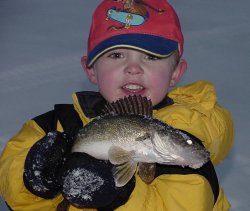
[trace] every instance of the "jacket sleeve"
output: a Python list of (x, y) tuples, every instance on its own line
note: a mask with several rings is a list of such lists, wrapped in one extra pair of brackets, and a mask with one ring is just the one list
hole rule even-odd
[[(23, 210), (27, 211), (42, 210), (46, 210), (51, 211), (56, 210), (57, 206), (63, 199), (61, 194), (52, 199), (44, 199), (34, 195), (27, 190), (24, 185), (23, 180), (24, 165), (27, 154), (30, 149), (33, 145), (35, 143), (46, 135), (46, 130), (51, 130), (54, 126), (46, 124), (46, 119), (53, 113), (49, 112), (25, 123), (19, 132), (12, 138), (7, 143), (1, 155), (0, 160), (0, 194), (7, 203), (12, 210)], [(56, 126), (58, 131), (63, 132), (60, 122), (56, 122)], [(70, 211), (83, 210), (85, 209), (78, 209), (70, 205)], [(93, 211), (97, 209), (87, 209), (89, 211)]]
[(221, 107), (217, 102), (215, 90), (214, 86), (210, 83), (206, 81), (199, 81), (186, 86), (176, 88), (176, 89), (169, 93), (169, 97), (173, 98), (174, 104), (158, 111), (155, 115), (160, 119), (177, 128), (187, 131), (201, 140), (210, 153), (213, 164), (216, 165), (220, 163), (227, 155), (232, 147), (234, 136), (234, 128), (232, 119), (230, 113), (226, 109)]
[[(203, 211), (212, 210), (213, 200), (211, 190), (208, 183), (197, 175), (190, 176), (176, 175), (166, 175), (161, 176), (156, 179), (150, 184), (148, 185), (138, 178), (137, 177), (136, 187), (132, 194), (128, 203), (121, 207), (116, 210), (118, 211), (129, 210), (133, 211), (140, 210), (153, 210), (161, 211), (182, 210)], [(204, 197), (200, 197), (202, 196), (197, 193), (201, 193), (202, 191)]]
[(25, 159), (28, 152), (31, 146), (45, 135), (45, 132), (37, 125), (35, 121), (31, 120), (24, 124), (24, 125), (18, 134), (11, 139), (7, 144), (1, 155), (0, 160), (0, 194), (12, 209), (16, 210), (53, 210), (50, 208), (59, 204), (54, 202), (60, 199), (57, 197), (52, 200), (45, 200), (34, 195), (29, 192), (25, 187), (23, 183), (23, 169)]
[(150, 184), (146, 184), (137, 176), (136, 180), (136, 184), (135, 188), (130, 197), (129, 201), (124, 205), (115, 210), (118, 211), (128, 211), (126, 210), (135, 211), (156, 211), (188, 210), (197, 211), (229, 211), (230, 206), (224, 195), (224, 194), (221, 188), (217, 201), (218, 201), (215, 205), (212, 191), (210, 186), (208, 182), (205, 178), (200, 175), (192, 174), (188, 175), (174, 174), (165, 174), (157, 178)]

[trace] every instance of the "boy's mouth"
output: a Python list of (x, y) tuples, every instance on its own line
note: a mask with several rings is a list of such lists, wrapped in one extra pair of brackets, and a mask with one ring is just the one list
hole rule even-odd
[(142, 86), (138, 84), (127, 84), (122, 87), (122, 88), (124, 91), (136, 94), (137, 93), (141, 93), (145, 88)]

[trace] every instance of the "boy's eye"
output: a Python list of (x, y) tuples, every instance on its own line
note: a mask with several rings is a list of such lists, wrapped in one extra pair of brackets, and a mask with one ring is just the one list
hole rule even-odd
[(116, 59), (118, 58), (122, 58), (122, 54), (119, 52), (113, 52), (109, 54), (108, 57)]
[(148, 54), (146, 55), (146, 59), (153, 60), (160, 60), (161, 58), (154, 55)]

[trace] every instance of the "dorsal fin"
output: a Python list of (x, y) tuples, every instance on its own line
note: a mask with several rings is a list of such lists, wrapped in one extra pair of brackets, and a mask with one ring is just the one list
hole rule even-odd
[(121, 114), (134, 114), (141, 115), (145, 116), (152, 117), (152, 113), (153, 109), (152, 108), (152, 104), (151, 100), (146, 97), (138, 96), (134, 95), (132, 96), (128, 96), (120, 99), (111, 103), (107, 103), (103, 111), (106, 114), (120, 115)]

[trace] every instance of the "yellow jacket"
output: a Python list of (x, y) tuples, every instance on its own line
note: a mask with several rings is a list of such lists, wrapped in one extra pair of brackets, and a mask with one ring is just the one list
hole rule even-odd
[[(170, 92), (168, 96), (173, 99), (173, 104), (153, 111), (155, 117), (175, 127), (186, 131), (199, 138), (210, 152), (213, 164), (217, 165), (228, 153), (233, 143), (234, 132), (232, 120), (228, 111), (219, 106), (216, 102), (216, 97), (213, 85), (205, 81), (199, 81), (192, 84), (177, 88)], [(207, 179), (201, 175), (197, 174), (165, 174), (158, 177), (150, 184), (146, 184), (140, 180), (136, 175), (136, 185), (128, 201), (123, 205), (115, 210), (122, 211), (126, 210), (133, 211), (199, 211), (224, 211), (229, 210), (230, 205), (226, 198), (222, 189), (220, 188), (218, 197), (215, 203), (212, 189)], [(26, 122), (18, 134), (11, 139), (7, 144), (0, 158), (0, 194), (6, 201), (13, 210), (18, 211), (53, 211), (62, 200), (61, 194), (52, 199), (44, 199), (31, 194), (25, 187), (23, 183), (23, 167), (26, 156), (31, 146), (45, 135), (45, 131), (34, 119)], [(73, 94), (73, 101), (74, 107), (84, 124), (90, 122), (92, 118), (88, 118), (82, 110), (82, 104), (76, 94)], [(64, 131), (61, 124), (58, 120), (57, 125), (57, 131)], [(69, 211), (81, 210), (71, 206)], [(96, 209), (81, 209), (88, 211)]]

